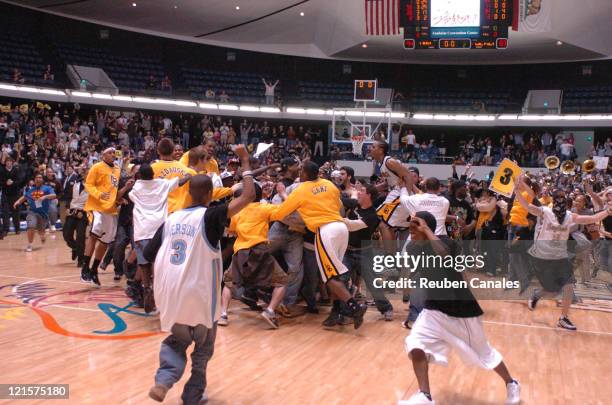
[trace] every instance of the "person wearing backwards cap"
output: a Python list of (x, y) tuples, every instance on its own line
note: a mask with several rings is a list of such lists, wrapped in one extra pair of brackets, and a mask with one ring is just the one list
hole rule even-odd
[[(407, 400), (400, 400), (397, 405), (435, 404), (431, 395), (428, 372), (429, 362), (446, 366), (448, 362), (448, 355), (451, 349), (455, 349), (463, 361), (489, 370), (493, 370), (505, 381), (507, 394), (505, 404), (518, 404), (520, 400), (520, 384), (512, 378), (499, 352), (489, 345), (484, 332), (482, 320), (483, 311), (468, 287), (459, 283), (464, 281), (462, 274), (453, 268), (437, 267), (435, 259), (431, 267), (419, 268), (417, 281), (421, 283), (424, 279), (430, 283), (434, 281), (438, 284), (447, 280), (460, 287), (442, 288), (426, 288), (425, 307), (414, 324), (410, 335), (405, 338), (405, 349), (411, 359), (418, 384), (419, 390)], [(411, 240), (406, 251), (409, 255), (443, 256), (441, 257), (455, 256), (458, 250), (456, 242), (445, 236), (435, 236), (437, 223), (436, 218), (428, 211), (419, 211), (410, 218), (409, 229)]]
[[(120, 169), (115, 163), (115, 148), (109, 147), (102, 152), (102, 160), (92, 166), (85, 181), (85, 190), (89, 194), (83, 210), (92, 213), (93, 219), (90, 235), (86, 243), (81, 274), (81, 281), (87, 283), (93, 283), (99, 286), (98, 267), (107, 250), (108, 245), (114, 241), (117, 229), (118, 211), (116, 204), (118, 197), (118, 187), (120, 175)], [(94, 258), (93, 266), (89, 267), (92, 254)]]

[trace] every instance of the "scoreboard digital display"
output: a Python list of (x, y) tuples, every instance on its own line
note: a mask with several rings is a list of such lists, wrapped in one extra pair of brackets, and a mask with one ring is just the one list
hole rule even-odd
[(513, 20), (513, 0), (400, 0), (400, 24), (404, 30), (404, 46), (408, 49), (504, 49), (508, 47), (508, 32)]

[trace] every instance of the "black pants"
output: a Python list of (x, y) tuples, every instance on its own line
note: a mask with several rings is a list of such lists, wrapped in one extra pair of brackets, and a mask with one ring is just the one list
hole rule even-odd
[(345, 254), (343, 262), (351, 271), (361, 275), (368, 290), (374, 299), (377, 308), (383, 315), (386, 311), (394, 309), (386, 297), (382, 288), (376, 288), (374, 284), (374, 279), (377, 278), (373, 270), (372, 249), (358, 250), (354, 250), (348, 249)]
[(12, 217), (14, 227), (17, 234), (20, 230), (20, 213), (19, 208), (13, 208), (14, 204), (20, 197), (20, 195), (9, 195), (3, 194), (1, 203), (2, 205), (2, 218), (3, 226), (0, 232), (8, 233), (10, 226), (10, 217)]
[(109, 252), (112, 247), (112, 258), (114, 267), (114, 271), (116, 275), (121, 275), (125, 274), (124, 264), (125, 258), (125, 252), (127, 247), (131, 242), (133, 238), (133, 229), (131, 224), (125, 225), (119, 224), (117, 230), (115, 241), (113, 247), (109, 246)]
[(82, 259), (84, 255), (85, 242), (86, 236), (86, 230), (88, 223), (87, 217), (84, 212), (81, 219), (77, 218), (77, 216), (67, 216), (65, 222), (63, 229), (63, 237), (68, 246), (74, 251), (79, 259)]

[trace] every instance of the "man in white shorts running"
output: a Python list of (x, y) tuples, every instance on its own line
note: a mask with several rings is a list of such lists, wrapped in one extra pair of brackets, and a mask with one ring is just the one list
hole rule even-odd
[[(425, 307), (418, 317), (412, 328), (410, 335), (405, 340), (405, 349), (412, 361), (419, 389), (410, 399), (398, 401), (398, 405), (435, 404), (431, 395), (428, 372), (429, 362), (447, 366), (450, 350), (454, 348), (464, 362), (494, 371), (505, 381), (507, 393), (505, 404), (518, 404), (520, 400), (520, 384), (512, 378), (503, 361), (500, 353), (489, 345), (483, 330), (482, 319), (483, 311), (469, 289), (470, 288), (426, 288)], [(431, 213), (419, 210), (411, 220), (409, 226), (411, 241), (406, 250), (407, 254), (445, 257), (456, 255), (457, 248), (453, 241), (446, 236), (435, 236), (436, 220)], [(439, 282), (445, 279), (452, 282), (463, 281), (463, 275), (452, 268), (441, 268), (434, 265), (433, 268), (419, 268), (419, 278)]]

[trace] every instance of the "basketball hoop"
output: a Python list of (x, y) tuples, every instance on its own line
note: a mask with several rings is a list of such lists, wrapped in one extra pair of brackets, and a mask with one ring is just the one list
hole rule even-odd
[(362, 154), (363, 146), (366, 138), (365, 136), (360, 134), (361, 135), (352, 135), (351, 137), (351, 141), (353, 149), (353, 153), (356, 155), (361, 156)]

